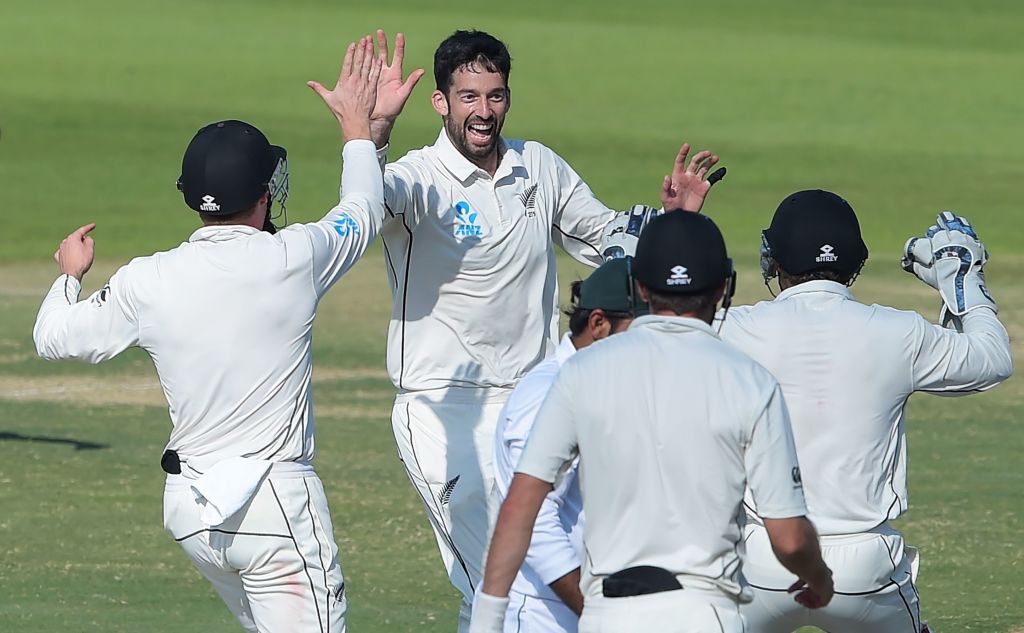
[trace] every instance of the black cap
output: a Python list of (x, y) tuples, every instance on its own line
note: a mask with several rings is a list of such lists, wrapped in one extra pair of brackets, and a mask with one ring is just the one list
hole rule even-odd
[(713, 221), (705, 215), (683, 211), (673, 211), (661, 215), (650, 222), (644, 229), (638, 241), (633, 269), (634, 277), (645, 286), (656, 292), (666, 294), (693, 294), (707, 291), (723, 284), (732, 274), (732, 262), (728, 257), (723, 236)]
[(764, 237), (770, 249), (770, 255), (785, 272), (796, 275), (819, 270), (831, 270), (843, 275), (852, 275), (859, 271), (868, 256), (868, 250), (862, 238), (859, 224), (855, 212), (846, 200), (832, 192), (820, 190), (806, 190), (794, 193), (784, 199), (777, 209), (769, 228), (764, 231)]
[(650, 309), (631, 288), (632, 282), (630, 261), (626, 258), (616, 258), (607, 261), (591, 273), (580, 285), (580, 293), (576, 307), (589, 310), (600, 309), (609, 312), (625, 313), (640, 316), (648, 314)]
[(228, 120), (211, 124), (199, 130), (188, 146), (183, 157), (181, 173), (177, 185), (189, 207), (196, 211), (216, 215), (230, 215), (250, 208), (268, 189), (268, 184), (279, 162), (285, 159), (287, 154), (284, 148), (271, 145), (263, 133), (255, 127), (242, 121)]

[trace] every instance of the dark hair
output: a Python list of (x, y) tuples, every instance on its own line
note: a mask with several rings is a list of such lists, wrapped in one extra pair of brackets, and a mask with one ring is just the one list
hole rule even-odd
[(246, 209), (228, 214), (211, 214), (203, 212), (199, 213), (200, 217), (204, 224), (235, 224), (242, 218), (247, 216), (253, 212), (255, 205)]
[(677, 315), (688, 313), (700, 314), (714, 308), (719, 287), (701, 293), (685, 294), (664, 294), (648, 289), (648, 295), (651, 314), (663, 311), (669, 311)]
[(823, 269), (813, 270), (805, 273), (794, 275), (787, 272), (780, 267), (779, 272), (780, 280), (785, 279), (789, 286), (792, 286), (811, 281), (818, 280), (826, 280), (846, 285), (850, 285), (856, 277), (859, 272), (859, 270), (851, 275), (845, 275), (830, 269)]
[[(575, 337), (581, 335), (587, 328), (593, 309), (578, 307), (578, 303), (582, 284), (582, 280), (572, 281), (570, 294), (572, 303), (570, 308), (563, 311), (564, 315), (568, 317), (570, 334)], [(634, 315), (615, 311), (602, 310), (610, 324), (612, 331), (617, 331), (622, 321), (634, 318)]]
[(496, 72), (502, 74), (507, 88), (511, 67), (511, 58), (508, 50), (504, 43), (486, 32), (473, 30), (457, 30), (440, 44), (434, 55), (434, 74), (437, 89), (446, 94), (451, 86), (454, 73), (465, 66), (477, 63), (489, 72)]

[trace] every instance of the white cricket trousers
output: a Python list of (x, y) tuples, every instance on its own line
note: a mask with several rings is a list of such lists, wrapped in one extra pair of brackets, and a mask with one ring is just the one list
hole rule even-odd
[(326, 498), (321, 481), (309, 465), (276, 463), (249, 503), (221, 525), (211, 528), (200, 521), (201, 507), (189, 486), (192, 481), (181, 475), (167, 475), (164, 497), (164, 523), (166, 531), (180, 544), (195, 566), (211, 583), (246, 631), (264, 633), (308, 632), (315, 633), (345, 633), (347, 602), (343, 577)]
[(489, 538), (489, 507), (493, 482), (493, 453), (497, 420), (511, 389), (450, 388), (435, 390), (400, 393), (396, 398), (392, 414), (392, 424), (399, 454), (410, 480), (422, 501), (433, 529), (442, 558), (451, 582), (463, 597), (460, 607), (458, 632), (468, 632), (474, 589), (482, 579), (484, 559)]
[(917, 554), (915, 549), (906, 547), (901, 534), (886, 525), (872, 532), (852, 535), (820, 537), (823, 559), (832, 571), (836, 592), (830, 604), (825, 608), (813, 610), (800, 606), (785, 590), (798, 579), (780, 564), (773, 554), (766, 530), (758, 525), (748, 524), (745, 529), (746, 553), (743, 563), (743, 572), (754, 593), (754, 601), (741, 607), (750, 633), (789, 633), (804, 626), (814, 626), (832, 633), (919, 633), (922, 629), (918, 596), (914, 583), (917, 573)]
[(544, 599), (526, 595), (515, 591), (510, 591), (509, 596), (510, 601), (506, 612), (503, 633), (577, 633), (579, 621), (578, 617), (563, 601)]
[(744, 629), (743, 621), (735, 601), (718, 592), (685, 588), (640, 596), (611, 598), (586, 596), (583, 612), (579, 622), (579, 633), (743, 633), (754, 629)]

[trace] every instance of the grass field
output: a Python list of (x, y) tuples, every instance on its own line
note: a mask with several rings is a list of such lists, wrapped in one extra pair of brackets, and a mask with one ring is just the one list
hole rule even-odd
[[(1016, 2), (866, 1), (672, 3), (660, 1), (552, 3), (527, 1), (493, 7), (453, 0), (438, 8), (410, 1), (379, 6), (321, 2), (93, 2), (8, 0), (0, 24), (0, 169), (6, 227), (0, 251), (0, 631), (237, 631), (223, 604), (161, 529), (159, 456), (169, 431), (166, 410), (149, 360), (137, 350), (98, 368), (36, 360), (29, 335), (37, 304), (56, 271), (49, 257), (65, 233), (94, 220), (100, 261), (84, 285), (91, 291), (129, 257), (176, 245), (197, 226), (174, 187), (184, 146), (199, 126), (222, 117), (247, 119), (288, 148), (292, 174), (291, 221), (312, 220), (336, 200), (338, 135), (335, 124), (303, 81), (333, 77), (345, 43), (378, 26), (408, 34), (410, 64), (429, 68), (433, 46), (457, 26), (487, 29), (506, 39), (512, 49), (514, 102), (505, 135), (539, 138), (565, 156), (608, 204), (620, 207), (656, 199), (657, 185), (681, 139), (716, 148), (731, 171), (706, 208), (722, 225), (742, 270), (740, 300), (767, 298), (755, 275), (757, 235), (781, 197), (799, 188), (824, 187), (841, 192), (858, 208), (873, 256), (854, 290), (860, 298), (934, 313), (933, 293), (895, 267), (904, 238), (926, 228), (940, 208), (957, 208), (973, 220), (991, 250), (990, 282), (1021, 362), (1024, 330), (1024, 237), (1018, 205), (1024, 172), (1024, 127), (1018, 123), (1024, 56), (1019, 34), (1024, 8)], [(393, 394), (382, 365), (390, 301), (380, 253), (376, 248), (326, 298), (317, 323), (315, 384), (318, 431), (317, 467), (328, 490), (350, 593), (352, 631), (453, 631), (455, 597), (440, 569), (432, 537), (395, 454), (388, 419)], [(966, 399), (913, 398), (909, 409), (911, 510), (900, 526), (922, 551), (921, 591), (924, 614), (939, 631), (1018, 632), (1024, 629), (1024, 604), (1018, 599), (1023, 565), (1022, 386), (1013, 380), (992, 392)], [(438, 127), (423, 81), (395, 132), (395, 152), (433, 142)], [(563, 277), (578, 275), (579, 267), (563, 261)]]

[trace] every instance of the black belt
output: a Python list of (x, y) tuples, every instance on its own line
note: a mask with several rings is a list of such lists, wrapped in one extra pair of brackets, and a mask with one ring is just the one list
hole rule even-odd
[(602, 594), (609, 598), (637, 596), (682, 589), (681, 585), (675, 575), (671, 572), (662, 568), (651, 566), (638, 566), (625, 569), (610, 575), (603, 580)]
[(181, 463), (178, 455), (175, 451), (168, 449), (163, 454), (160, 461), (160, 465), (164, 472), (170, 474), (181, 474)]

